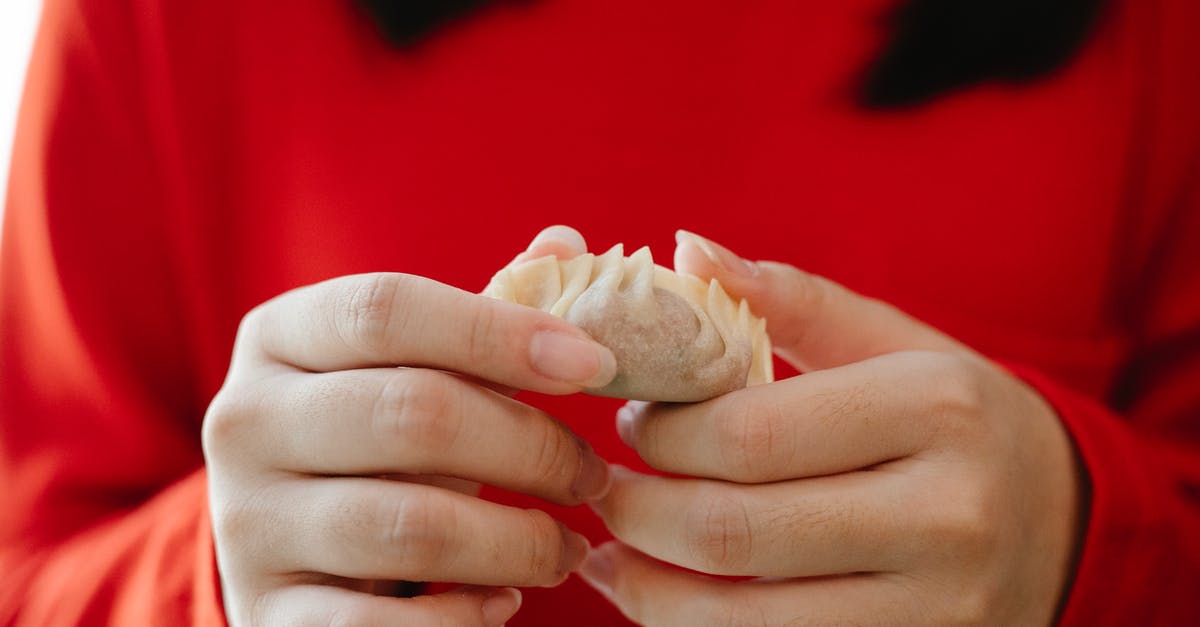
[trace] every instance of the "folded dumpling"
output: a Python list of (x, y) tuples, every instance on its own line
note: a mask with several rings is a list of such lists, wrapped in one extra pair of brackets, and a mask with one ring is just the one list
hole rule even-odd
[(745, 301), (734, 302), (715, 279), (708, 282), (655, 265), (647, 247), (625, 258), (621, 244), (601, 255), (585, 254), (566, 261), (549, 256), (510, 265), (497, 273), (482, 293), (487, 296), (541, 309), (563, 318), (589, 333), (594, 339), (612, 350), (617, 360), (617, 376), (608, 386), (587, 391), (596, 395), (651, 401), (691, 402), (704, 400), (741, 388), (774, 380), (770, 344), (764, 320), (754, 316)]

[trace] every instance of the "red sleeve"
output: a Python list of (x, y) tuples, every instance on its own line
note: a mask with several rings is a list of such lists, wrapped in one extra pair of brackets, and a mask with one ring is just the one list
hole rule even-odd
[(1113, 314), (1128, 338), (1128, 357), (1108, 398), (1102, 402), (1077, 393), (1032, 368), (1009, 364), (1013, 371), (1037, 388), (1053, 405), (1072, 436), (1085, 467), (1090, 487), (1086, 530), (1077, 571), (1062, 614), (1063, 625), (1195, 625), (1200, 617), (1200, 74), (1199, 3), (1189, 0), (1118, 3), (1135, 34), (1130, 40), (1143, 86), (1136, 125), (1143, 133), (1130, 162), (1123, 250), (1113, 271)]
[(1200, 4), (1189, 0), (1165, 0), (1153, 3), (1127, 3), (1141, 11), (1142, 36), (1139, 55), (1145, 84), (1140, 126), (1147, 134), (1134, 158), (1129, 213), (1126, 249), (1115, 275), (1114, 312), (1129, 338), (1128, 358), (1109, 399), (1102, 403), (1077, 393), (1028, 367), (1012, 366), (1013, 370), (1040, 391), (1054, 406), (1073, 437), (1091, 485), (1086, 532), (1076, 576), (1061, 619), (1064, 625), (1195, 625), (1200, 619), (1200, 65), (1200, 41), (1195, 35), (1200, 24)]
[(1071, 435), (1085, 467), (1089, 488), (1086, 533), (1076, 574), (1062, 617), (1062, 625), (1193, 625), (1200, 616), (1200, 201), (1197, 197), (1169, 222), (1166, 237), (1155, 250), (1153, 272), (1132, 297), (1147, 305), (1134, 322), (1137, 342), (1114, 399), (1106, 404), (1075, 391), (1034, 368), (1009, 362), (1005, 365), (1041, 393), (1054, 407)]
[(1082, 400), (1044, 381), (1034, 381), (1060, 412), (1077, 443), (1092, 479), (1091, 520), (1075, 587), (1064, 618), (1067, 624), (1190, 624), (1200, 619), (1200, 342), (1200, 144), (1193, 145), (1193, 167), (1187, 175), (1192, 190), (1176, 198), (1176, 211), (1165, 223), (1162, 235), (1131, 298), (1142, 305), (1131, 321), (1135, 339), (1134, 353), (1114, 402), (1124, 417)]
[[(1041, 392), (1056, 409), (1069, 430), (1084, 461), (1090, 485), (1090, 509), (1081, 557), (1061, 620), (1064, 626), (1121, 625), (1180, 625), (1193, 623), (1200, 614), (1200, 495), (1200, 431), (1195, 407), (1180, 417), (1178, 438), (1148, 431), (1102, 405), (1053, 382), (1042, 374), (1018, 366), (1011, 369)], [(1193, 370), (1192, 385), (1200, 390), (1200, 379)]]
[(45, 6), (20, 114), (0, 254), (0, 513), (0, 625), (118, 624), (223, 625), (207, 512), (199, 430), (206, 394), (197, 387), (184, 310), (173, 296), (188, 288), (177, 280), (178, 257), (170, 240), (172, 208), (167, 150), (147, 125), (163, 118), (162, 109), (144, 85), (146, 41), (129, 26), (139, 19), (154, 19), (135, 3), (49, 0)]

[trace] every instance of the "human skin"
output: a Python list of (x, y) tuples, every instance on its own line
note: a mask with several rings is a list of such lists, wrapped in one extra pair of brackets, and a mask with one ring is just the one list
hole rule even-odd
[[(617, 412), (617, 432), (652, 467), (676, 476), (648, 476), (614, 466), (612, 490), (593, 506), (617, 539), (592, 551), (580, 574), (632, 620), (649, 625), (1044, 625), (1052, 622), (1069, 580), (1080, 533), (1082, 474), (1070, 440), (1051, 407), (1027, 385), (962, 344), (890, 306), (784, 264), (746, 261), (714, 242), (681, 231), (675, 257), (676, 270), (719, 280), (732, 296), (745, 298), (755, 313), (766, 318), (776, 353), (806, 374), (688, 405), (630, 403)], [(739, 582), (709, 577), (704, 574), (753, 577)]]
[[(588, 549), (586, 540), (540, 511), (503, 506), (476, 498), (480, 481), (570, 506), (603, 496), (611, 483), (607, 464), (556, 419), (509, 398), (517, 388), (562, 395), (609, 383), (617, 369), (611, 352), (565, 321), (542, 312), (472, 294), (417, 276), (378, 274), (340, 278), (286, 293), (254, 309), (241, 323), (227, 379), (206, 414), (203, 430), (214, 538), (226, 612), (231, 625), (501, 625), (518, 610), (522, 597), (513, 586), (554, 586), (579, 567)], [(537, 238), (524, 255), (579, 254), (583, 242), (574, 231), (550, 229)], [(382, 593), (396, 581), (453, 581), (469, 585), (447, 593), (400, 599)]]
[[(714, 243), (681, 233), (675, 268), (720, 282), (768, 320), (777, 353), (807, 374), (690, 405), (631, 404), (618, 413), (617, 431), (651, 466), (683, 477), (650, 477), (607, 466), (556, 420), (508, 398), (516, 388), (566, 394), (609, 381), (616, 369), (610, 353), (558, 318), (401, 274), (348, 277), (291, 292), (258, 307), (242, 324), (227, 382), (209, 410), (204, 431), (214, 531), (227, 611), (233, 624), (501, 624), (519, 608), (520, 594), (507, 586), (554, 585), (583, 562), (587, 542), (539, 512), (519, 510), (473, 499), (479, 480), (567, 504), (590, 501), (619, 540), (592, 550), (580, 573), (633, 620), (649, 625), (900, 624), (1044, 624), (1050, 622), (1066, 586), (1078, 537), (1082, 480), (1069, 440), (1050, 407), (1029, 387), (961, 344), (890, 307), (783, 264), (746, 262)], [(579, 255), (587, 247), (576, 232), (553, 226), (518, 257)], [(449, 593), (403, 599), (371, 594), (394, 580), (459, 581), (474, 585)], [(740, 583), (714, 579), (700, 573), (756, 577)], [(541, 331), (553, 331), (572, 340), (549, 344)], [(542, 441), (540, 456), (523, 455), (530, 441)], [(546, 378), (545, 372), (571, 373), (567, 381)], [(682, 572), (648, 556), (701, 572)]]

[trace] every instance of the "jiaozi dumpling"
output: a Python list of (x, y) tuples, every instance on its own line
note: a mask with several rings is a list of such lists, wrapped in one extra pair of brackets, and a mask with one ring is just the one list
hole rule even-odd
[(612, 350), (617, 360), (617, 376), (608, 386), (587, 391), (596, 395), (652, 401), (688, 402), (705, 400), (743, 387), (773, 381), (770, 341), (763, 320), (752, 315), (746, 302), (734, 302), (715, 279), (708, 283), (692, 276), (682, 275), (654, 264), (648, 247), (625, 258), (621, 244), (601, 255), (585, 254), (562, 262), (552, 255), (508, 266), (495, 274), (483, 295), (541, 309), (563, 318), (589, 333), (594, 339)]

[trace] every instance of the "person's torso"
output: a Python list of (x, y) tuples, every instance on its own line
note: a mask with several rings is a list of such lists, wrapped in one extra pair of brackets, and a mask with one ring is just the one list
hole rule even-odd
[[(181, 183), (174, 191), (172, 224), (190, 256), (185, 299), (203, 327), (200, 367), (211, 390), (220, 384), (237, 321), (248, 308), (289, 288), (344, 274), (377, 271), (414, 272), (476, 292), (543, 226), (560, 222), (580, 228), (595, 249), (647, 246), (668, 266), (676, 227), (711, 236), (748, 257), (784, 261), (833, 278), (865, 294), (887, 300), (991, 355), (1032, 363), (1096, 397), (1108, 393), (1125, 348), (1116, 308), (1129, 260), (1130, 157), (1137, 141), (1138, 77), (1121, 51), (1121, 32), (1105, 27), (1061, 76), (1026, 87), (981, 86), (909, 112), (869, 112), (856, 106), (856, 84), (880, 44), (880, 20), (891, 1), (717, 3), (562, 0), (501, 4), (454, 23), (412, 50), (390, 48), (348, 2), (327, 0), (277, 7), (271, 3), (163, 4), (164, 56), (146, 69), (148, 81), (171, 94)], [(589, 622), (617, 620), (607, 603), (573, 579), (557, 590), (531, 590), (514, 624)], [(553, 399), (532, 398), (592, 441), (603, 457), (637, 466), (612, 429), (615, 401), (585, 397)], [(606, 536), (587, 507), (566, 509), (488, 490), (485, 495), (521, 505), (545, 507), (596, 541)]]

